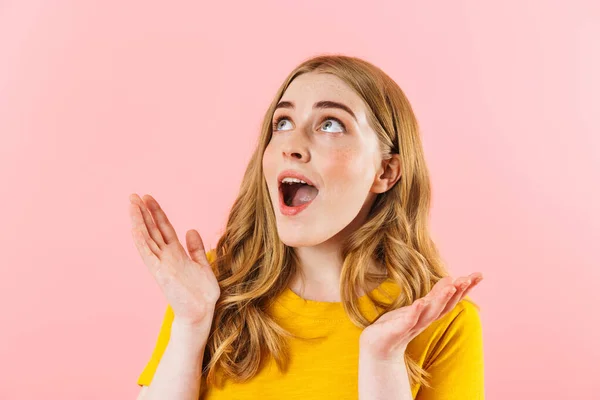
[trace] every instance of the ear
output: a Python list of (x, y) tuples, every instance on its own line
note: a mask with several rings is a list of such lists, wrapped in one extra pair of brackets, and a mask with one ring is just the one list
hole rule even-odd
[(393, 153), (390, 158), (382, 161), (382, 166), (377, 172), (372, 186), (371, 191), (375, 193), (383, 193), (390, 189), (401, 177), (401, 168), (400, 155)]

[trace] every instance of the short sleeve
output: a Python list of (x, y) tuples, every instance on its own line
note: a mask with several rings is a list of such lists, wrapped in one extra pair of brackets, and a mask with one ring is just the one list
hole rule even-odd
[[(150, 358), (138, 378), (137, 383), (140, 386), (144, 385), (149, 386), (151, 382), (160, 361), (164, 353), (170, 338), (171, 328), (174, 317), (174, 313), (170, 305), (167, 305), (156, 343)], [(215, 254), (214, 250), (212, 250), (207, 253), (207, 259), (212, 263)]]
[(449, 324), (436, 345), (435, 352), (425, 369), (431, 374), (430, 382), (431, 388), (422, 386), (415, 399), (420, 400), (484, 400), (484, 363), (482, 329), (478, 307), (472, 303), (464, 299), (458, 304), (461, 308)]

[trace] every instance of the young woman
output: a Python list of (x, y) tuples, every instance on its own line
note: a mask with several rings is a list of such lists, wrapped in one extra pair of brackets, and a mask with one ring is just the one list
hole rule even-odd
[(303, 62), (285, 80), (266, 113), (258, 143), (245, 174), (238, 197), (231, 210), (225, 230), (214, 249), (206, 252), (197, 230), (186, 231), (187, 254), (162, 209), (152, 197), (131, 195), (132, 234), (138, 251), (166, 297), (168, 304), (155, 349), (137, 383), (142, 387), (139, 399), (324, 399), (484, 399), (482, 332), (477, 306), (464, 296), (483, 278), (480, 272), (454, 279), (446, 271), (428, 229), (431, 189), (417, 122), (407, 98), (397, 84), (379, 68), (363, 60), (343, 55), (322, 55)]

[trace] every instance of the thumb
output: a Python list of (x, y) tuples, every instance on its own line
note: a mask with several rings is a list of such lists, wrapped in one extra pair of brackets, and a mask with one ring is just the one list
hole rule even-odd
[(186, 232), (186, 242), (188, 251), (190, 256), (193, 261), (201, 265), (208, 265), (208, 261), (206, 257), (203, 241), (202, 241), (201, 237), (197, 231), (192, 229)]

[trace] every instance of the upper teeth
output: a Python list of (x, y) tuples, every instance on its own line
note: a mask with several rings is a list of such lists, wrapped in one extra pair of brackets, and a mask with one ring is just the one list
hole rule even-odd
[(304, 181), (299, 179), (290, 177), (287, 177), (281, 180), (282, 183), (301, 183), (306, 184), (308, 183)]

